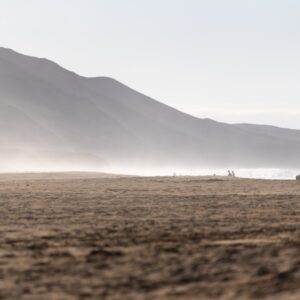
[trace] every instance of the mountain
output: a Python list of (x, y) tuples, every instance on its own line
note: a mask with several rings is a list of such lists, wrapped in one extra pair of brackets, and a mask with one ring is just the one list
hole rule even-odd
[(226, 124), (207, 119), (200, 119), (181, 112), (146, 96), (113, 79), (105, 77), (86, 78), (69, 71), (48, 60), (26, 56), (5, 48), (0, 49), (0, 170), (62, 169), (67, 170), (99, 170), (110, 166), (144, 168), (179, 167), (201, 168), (206, 167), (300, 167), (300, 130), (293, 130), (274, 127), (244, 124)]

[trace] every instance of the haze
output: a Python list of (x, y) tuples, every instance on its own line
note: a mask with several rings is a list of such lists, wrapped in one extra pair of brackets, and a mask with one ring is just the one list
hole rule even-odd
[(300, 169), (300, 130), (283, 129), (278, 127), (244, 124), (227, 124), (204, 118), (197, 118), (179, 111), (133, 89), (114, 79), (106, 77), (83, 77), (65, 69), (51, 61), (24, 55), (0, 46), (0, 171), (71, 170), (97, 171), (114, 170), (118, 173), (124, 170), (140, 170), (144, 175), (149, 169), (158, 174), (165, 171), (185, 169), (197, 171), (209, 168), (272, 168)]
[(1, 45), (29, 55), (48, 58), (82, 75), (89, 76), (110, 76), (173, 107), (199, 117), (210, 117), (220, 121), (237, 123), (246, 122), (276, 125), (300, 129), (300, 92), (299, 88), (300, 70), (300, 2), (295, 0), (278, 1), (274, 0), (225, 1), (177, 0), (152, 1), (138, 0), (123, 1), (111, 0), (107, 1), (51, 0), (2, 0), (0, 4), (0, 27)]

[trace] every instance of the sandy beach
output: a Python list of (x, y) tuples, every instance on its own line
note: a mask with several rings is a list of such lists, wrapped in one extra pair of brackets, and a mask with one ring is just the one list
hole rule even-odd
[(86, 173), (37, 174), (1, 174), (0, 180), (0, 299), (241, 299), (300, 299), (300, 183), (295, 181), (256, 180), (220, 177), (131, 177)]

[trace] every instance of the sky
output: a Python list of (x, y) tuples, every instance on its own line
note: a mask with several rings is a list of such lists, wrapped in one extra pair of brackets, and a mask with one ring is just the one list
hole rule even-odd
[(121, 0), (0, 0), (0, 46), (10, 48), (22, 53), (34, 56), (45, 57), (83, 76), (107, 76), (112, 77), (135, 89), (177, 109), (202, 118), (210, 118), (229, 123), (250, 123), (267, 124), (300, 129), (300, 0)]

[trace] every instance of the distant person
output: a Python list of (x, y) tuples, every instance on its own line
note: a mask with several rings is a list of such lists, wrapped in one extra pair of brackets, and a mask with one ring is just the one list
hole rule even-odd
[(230, 170), (228, 170), (228, 177), (232, 177), (232, 174)]
[(235, 177), (235, 172), (233, 170), (231, 171), (232, 177)]

